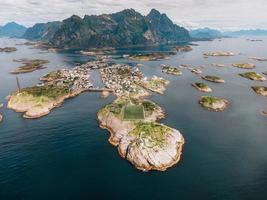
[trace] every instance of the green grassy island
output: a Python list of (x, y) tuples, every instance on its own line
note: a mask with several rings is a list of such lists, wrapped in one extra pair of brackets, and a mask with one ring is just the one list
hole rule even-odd
[(266, 79), (266, 78), (262, 76), (262, 75), (255, 72), (248, 72), (239, 74), (241, 76), (248, 79), (252, 80), (261, 81), (265, 81)]
[(222, 111), (226, 108), (229, 103), (227, 100), (216, 97), (208, 96), (202, 96), (199, 101), (199, 102), (202, 106), (203, 107), (209, 110), (216, 111)]
[(164, 112), (160, 107), (151, 101), (143, 99), (129, 99), (129, 97), (122, 97), (117, 99), (112, 103), (107, 105), (99, 111), (98, 116), (101, 127), (108, 130), (110, 134), (109, 142), (115, 146), (117, 146), (120, 155), (128, 160), (138, 169), (146, 171), (151, 170), (158, 170), (163, 171), (175, 164), (179, 161), (184, 141), (183, 137), (179, 131), (162, 124), (155, 122), (164, 117)]
[(256, 67), (255, 64), (251, 63), (238, 63), (236, 64), (232, 64), (233, 68), (234, 67), (245, 69), (252, 69)]
[(22, 59), (20, 60), (13, 60), (16, 62), (20, 62), (25, 65), (22, 65), (24, 66), (19, 67), (16, 69), (11, 71), (11, 72), (9, 73), (14, 74), (28, 73), (38, 70), (46, 68), (42, 65), (49, 63), (50, 62), (46, 60), (36, 59), (32, 60), (26, 59)]
[(224, 83), (225, 81), (219, 77), (217, 76), (212, 76), (209, 75), (202, 77), (202, 79), (212, 82), (219, 83)]
[(252, 86), (252, 88), (257, 94), (267, 97), (267, 87), (263, 86)]
[(212, 90), (207, 84), (200, 82), (198, 82), (191, 85), (196, 88), (198, 90), (202, 92), (212, 92)]
[(148, 54), (142, 54), (132, 55), (128, 57), (129, 60), (140, 61), (153, 61), (167, 59), (170, 54), (166, 53), (152, 53)]
[(50, 112), (50, 110), (59, 105), (64, 101), (64, 99), (68, 98), (70, 94), (68, 88), (64, 87), (50, 86), (45, 86), (37, 87), (39, 86), (35, 86), (33, 87), (25, 88), (12, 94), (12, 95), (9, 100), (8, 104), (8, 108), (10, 108), (18, 112), (23, 112), (25, 118), (37, 118), (46, 115)]
[(212, 52), (204, 53), (204, 56), (234, 56), (235, 54), (231, 52), (227, 52), (221, 51), (223, 52)]
[(163, 66), (162, 68), (162, 72), (169, 74), (180, 76), (178, 75), (182, 75), (182, 73), (178, 68), (174, 67), (167, 66)]

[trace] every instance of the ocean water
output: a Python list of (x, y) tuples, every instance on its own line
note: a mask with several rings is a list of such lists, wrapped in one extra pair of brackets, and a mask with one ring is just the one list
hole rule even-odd
[[(181, 131), (186, 140), (181, 161), (176, 165), (164, 172), (142, 172), (134, 168), (130, 163), (119, 156), (116, 149), (108, 143), (108, 132), (99, 128), (96, 116), (98, 110), (106, 104), (114, 100), (113, 95), (106, 99), (100, 99), (99, 93), (85, 93), (73, 99), (67, 101), (60, 107), (52, 111), (48, 116), (34, 120), (23, 119), (22, 115), (6, 108), (0, 110), (4, 116), (4, 120), (0, 127), (0, 200), (6, 200), (79, 199), (114, 199), (119, 200), (164, 199), (220, 199), (239, 200), (250, 199), (263, 200), (267, 199), (267, 118), (259, 113), (267, 108), (267, 99), (254, 93), (250, 87), (257, 84), (267, 86), (267, 81), (260, 83), (242, 78), (237, 74), (247, 70), (230, 67), (233, 62), (248, 62), (249, 56), (267, 57), (267, 38), (262, 38), (263, 42), (251, 42), (243, 38), (228, 38), (220, 40), (198, 42), (193, 51), (186, 53), (179, 53), (168, 60), (145, 62), (141, 69), (147, 76), (158, 75), (166, 78), (171, 81), (164, 95), (152, 95), (151, 99), (163, 107), (167, 111), (167, 116), (162, 122)], [(46, 59), (50, 61), (46, 69), (27, 74), (19, 75), (19, 79), (23, 88), (38, 83), (39, 77), (50, 71), (63, 68), (72, 68), (77, 63), (85, 62), (93, 58), (82, 56), (74, 52), (48, 53), (26, 46), (16, 46), (19, 51), (12, 53), (0, 53), (0, 102), (7, 103), (5, 97), (16, 89), (16, 80), (14, 75), (9, 74), (10, 70), (19, 66), (13, 59), (26, 58), (37, 58)], [(219, 113), (207, 111), (199, 106), (198, 100), (203, 94), (194, 89), (190, 84), (201, 80), (201, 75), (196, 75), (187, 70), (183, 70), (183, 75), (179, 77), (163, 74), (159, 64), (170, 64), (175, 66), (186, 64), (196, 67), (204, 65), (203, 75), (217, 75), (226, 80), (225, 84), (208, 83), (213, 90), (211, 95), (227, 98), (230, 102), (230, 106), (223, 112)], [(232, 57), (212, 57), (204, 60), (202, 53), (209, 51), (222, 51), (233, 51), (239, 55)], [(0, 42), (0, 46), (12, 46), (23, 41), (19, 40), (2, 38)], [(260, 72), (267, 71), (267, 62), (252, 61), (257, 65), (255, 71)], [(118, 55), (125, 53), (155, 51), (155, 49), (132, 49), (118, 51)], [(118, 58), (111, 62), (135, 64), (134, 62)], [(97, 72), (94, 72), (94, 84), (101, 84)], [(211, 63), (222, 63), (227, 66), (222, 68), (211, 66)], [(161, 50), (168, 50), (165, 46)]]

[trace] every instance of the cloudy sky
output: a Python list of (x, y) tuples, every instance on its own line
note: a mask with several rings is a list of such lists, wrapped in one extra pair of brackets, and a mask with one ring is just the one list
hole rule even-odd
[(162, 12), (166, 13), (172, 20), (181, 25), (184, 25), (188, 27), (210, 27), (224, 29), (257, 28), (267, 28), (267, 5), (266, 0), (140, 0), (142, 1), (134, 0), (15, 0), (1, 0), (0, 5), (0, 25), (10, 21), (15, 21), (24, 25), (29, 26), (33, 25), (34, 23), (52, 21), (65, 19), (73, 14), (81, 16), (88, 14), (99, 14), (116, 12), (126, 8), (133, 8), (145, 15), (149, 12), (151, 8), (155, 8)]

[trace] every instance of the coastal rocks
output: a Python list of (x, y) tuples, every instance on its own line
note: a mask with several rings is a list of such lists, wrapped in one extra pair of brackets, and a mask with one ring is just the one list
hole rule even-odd
[(236, 64), (232, 64), (233, 68), (234, 67), (245, 69), (252, 69), (256, 67), (255, 64), (251, 63), (238, 63)]
[(193, 50), (193, 48), (189, 45), (185, 45), (187, 46), (176, 46), (176, 51), (181, 52), (188, 52)]
[(178, 68), (174, 67), (167, 66), (163, 66), (162, 68), (162, 72), (169, 74), (176, 75), (177, 76), (182, 75), (182, 73)]
[(219, 77), (217, 76), (212, 76), (209, 75), (202, 77), (202, 79), (212, 82), (217, 83), (224, 83), (225, 81)]
[(216, 111), (222, 111), (226, 108), (229, 103), (227, 100), (216, 97), (208, 96), (202, 96), (200, 100), (199, 101), (199, 102), (202, 106), (203, 107), (209, 110)]
[(212, 90), (208, 85), (204, 83), (199, 83), (200, 82), (191, 85), (193, 86), (193, 87), (202, 92), (206, 92), (209, 93), (207, 92), (212, 92)]
[(241, 76), (248, 79), (258, 81), (265, 81), (266, 79), (266, 78), (262, 76), (262, 75), (255, 72), (248, 72), (239, 74)]
[(182, 147), (184, 140), (181, 134), (178, 130), (173, 129), (161, 124), (155, 123), (140, 123), (130, 132), (128, 137), (123, 137), (118, 148), (120, 155), (128, 160), (138, 169), (145, 171), (152, 170), (156, 170), (163, 171), (177, 163), (180, 159)]
[(125, 111), (125, 106), (129, 104), (129, 100), (121, 99), (122, 98), (116, 100), (99, 111), (98, 118), (101, 127), (108, 130), (110, 134), (109, 142), (113, 145), (118, 147), (118, 151), (121, 156), (129, 161), (138, 169), (146, 171), (151, 170), (156, 170), (163, 171), (177, 163), (180, 159), (183, 143), (184, 145), (184, 139), (179, 131), (164, 125), (155, 121), (164, 117), (164, 112), (159, 106), (152, 102), (147, 100), (135, 100), (135, 102), (130, 102), (131, 106), (135, 105), (144, 106), (145, 118), (142, 120), (138, 119), (129, 121), (124, 119), (124, 114), (120, 114)]
[(252, 88), (257, 94), (267, 97), (267, 87), (263, 86), (253, 86)]
[(0, 52), (4, 52), (9, 53), (16, 51), (17, 51), (17, 48), (13, 47), (3, 47), (5, 48), (0, 48)]
[(50, 62), (46, 60), (36, 59), (32, 60), (28, 59), (21, 59), (19, 60), (13, 60), (16, 62), (20, 62), (25, 65), (22, 65), (24, 66), (19, 67), (16, 69), (11, 71), (11, 72), (9, 73), (14, 74), (29, 73), (34, 71), (46, 68), (42, 65), (46, 64)]
[(204, 56), (234, 56), (235, 54), (231, 52), (227, 52), (221, 51), (223, 52), (212, 52), (204, 53)]

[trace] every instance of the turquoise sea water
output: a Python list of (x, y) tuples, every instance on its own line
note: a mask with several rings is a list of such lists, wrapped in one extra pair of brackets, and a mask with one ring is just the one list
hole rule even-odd
[[(132, 200), (137, 199), (228, 199), (232, 200), (257, 199), (267, 199), (267, 118), (260, 114), (262, 110), (267, 110), (267, 99), (254, 93), (250, 87), (256, 84), (267, 86), (267, 81), (260, 83), (242, 78), (236, 74), (247, 70), (232, 68), (230, 63), (241, 62), (248, 62), (249, 56), (267, 57), (267, 38), (263, 38), (263, 42), (251, 42), (243, 38), (230, 38), (219, 41), (198, 42), (193, 51), (186, 53), (179, 53), (168, 60), (148, 62), (142, 62), (145, 66), (141, 68), (146, 76), (159, 75), (168, 79), (172, 82), (167, 88), (165, 95), (154, 95), (150, 98), (163, 107), (167, 111), (167, 116), (162, 122), (181, 131), (186, 140), (181, 161), (175, 166), (164, 172), (142, 172), (135, 169), (130, 163), (119, 156), (116, 149), (108, 143), (108, 132), (99, 128), (96, 116), (98, 110), (115, 98), (100, 99), (98, 93), (85, 93), (73, 99), (67, 101), (60, 107), (52, 111), (48, 116), (35, 120), (22, 119), (21, 115), (5, 108), (0, 110), (4, 116), (4, 120), (0, 127), (0, 199), (6, 200), (13, 199), (34, 200), (39, 199), (128, 199)], [(40, 76), (50, 71), (63, 68), (71, 68), (78, 62), (86, 62), (92, 58), (70, 52), (60, 53), (46, 53), (28, 46), (16, 46), (19, 51), (12, 53), (0, 53), (0, 102), (7, 103), (5, 97), (16, 88), (15, 76), (8, 74), (10, 70), (20, 65), (11, 60), (22, 58), (37, 58), (46, 59), (50, 61), (46, 69), (18, 76), (23, 87), (30, 86), (37, 83)], [(230, 102), (230, 107), (221, 113), (206, 111), (198, 105), (198, 100), (202, 94), (193, 88), (190, 84), (201, 80), (200, 75), (193, 74), (187, 70), (183, 70), (183, 75), (179, 77), (163, 74), (159, 64), (170, 64), (176, 66), (180, 64), (189, 64), (196, 67), (204, 64), (203, 75), (217, 75), (226, 80), (225, 84), (208, 83), (214, 91), (212, 95), (227, 98)], [(205, 51), (233, 51), (239, 55), (232, 57), (212, 57), (205, 60), (202, 55)], [(11, 39), (0, 39), (0, 46), (12, 46), (22, 41)], [(252, 61), (257, 65), (255, 71), (260, 72), (267, 71), (267, 62)], [(113, 62), (126, 63), (135, 63), (124, 59), (114, 59)], [(98, 73), (94, 72), (94, 84), (100, 84)], [(211, 66), (211, 63), (222, 63), (226, 65), (222, 68)], [(120, 53), (130, 53), (134, 50), (124, 50)], [(139, 48), (135, 51), (145, 51)]]

